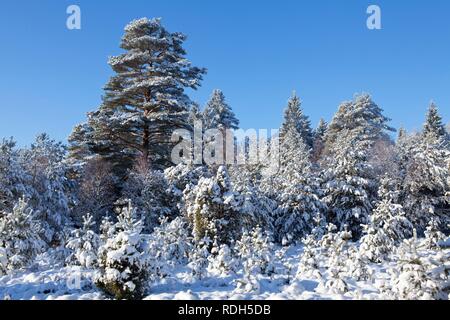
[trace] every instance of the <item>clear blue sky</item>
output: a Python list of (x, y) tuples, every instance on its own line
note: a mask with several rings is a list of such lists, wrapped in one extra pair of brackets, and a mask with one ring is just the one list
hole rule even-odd
[[(0, 3), (0, 109), (0, 137), (14, 136), (20, 144), (28, 144), (38, 132), (47, 132), (57, 139), (65, 140), (75, 124), (84, 121), (86, 112), (95, 109), (99, 104), (103, 87), (111, 74), (107, 61), (108, 56), (120, 53), (119, 44), (125, 25), (132, 19), (142, 17), (162, 17), (164, 25), (171, 31), (181, 31), (189, 36), (186, 46), (189, 58), (195, 65), (208, 68), (208, 73), (200, 90), (190, 96), (203, 105), (214, 88), (222, 89), (240, 120), (243, 128), (277, 128), (282, 120), (282, 112), (293, 89), (302, 97), (304, 108), (315, 126), (321, 116), (329, 121), (341, 101), (351, 99), (355, 92), (370, 92), (396, 127), (403, 125), (409, 129), (420, 129), (428, 104), (433, 98), (447, 123), (450, 119), (450, 0), (371, 1), (357, 0), (274, 1), (148, 0), (70, 0), (5, 0)], [(381, 6), (383, 31), (371, 31), (366, 28), (366, 9), (370, 3)], [(78, 4), (82, 10), (82, 31), (70, 31), (66, 29), (66, 7), (71, 4)]]

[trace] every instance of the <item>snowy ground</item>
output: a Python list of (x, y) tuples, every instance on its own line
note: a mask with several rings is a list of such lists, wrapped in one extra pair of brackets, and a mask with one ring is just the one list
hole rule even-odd
[[(274, 300), (337, 299), (386, 299), (386, 296), (381, 293), (379, 288), (389, 281), (388, 269), (394, 266), (393, 261), (382, 265), (370, 264), (373, 271), (373, 279), (369, 281), (358, 281), (347, 279), (349, 290), (346, 294), (331, 293), (322, 287), (321, 279), (307, 278), (295, 278), (296, 270), (302, 251), (302, 247), (292, 247), (286, 253), (282, 262), (289, 267), (278, 275), (259, 278), (259, 290), (252, 292), (241, 292), (237, 290), (235, 280), (240, 278), (240, 274), (226, 277), (209, 277), (200, 281), (193, 279), (189, 269), (184, 267), (177, 267), (172, 276), (152, 283), (149, 287), (150, 294), (144, 299), (151, 300), (189, 300), (210, 299), (215, 300), (254, 299), (263, 300), (267, 299)], [(50, 300), (59, 299), (65, 300), (106, 299), (92, 282), (93, 271), (75, 267), (51, 268), (41, 261), (30, 270), (0, 277), (0, 299)], [(421, 256), (430, 259), (434, 259), (437, 253), (433, 251), (422, 251)], [(326, 270), (321, 270), (323, 280), (328, 277)], [(449, 256), (449, 250), (444, 250), (439, 254)]]

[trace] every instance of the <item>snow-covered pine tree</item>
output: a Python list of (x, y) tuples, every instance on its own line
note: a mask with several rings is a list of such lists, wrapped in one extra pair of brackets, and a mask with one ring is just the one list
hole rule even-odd
[(69, 169), (67, 165), (64, 161), (66, 154), (66, 148), (62, 143), (54, 141), (46, 134), (39, 134), (30, 148), (22, 153), (24, 166), (31, 178), (30, 185), (33, 189), (33, 193), (29, 200), (29, 204), (35, 209), (45, 231), (44, 235), (48, 243), (52, 242), (56, 244), (63, 242), (63, 236), (61, 233), (66, 224), (70, 222), (70, 207), (74, 199), (73, 194), (75, 190), (73, 183), (69, 180), (67, 176)]
[(202, 280), (207, 276), (208, 272), (208, 260), (210, 256), (210, 252), (212, 245), (212, 239), (208, 236), (206, 236), (199, 240), (198, 240), (194, 248), (190, 253), (188, 266), (191, 270), (193, 278), (196, 280)]
[(35, 215), (34, 211), (30, 208), (25, 200), (21, 199), (14, 207), (12, 211), (8, 212), (0, 212), (0, 274), (27, 267), (32, 263), (36, 256), (46, 248), (46, 243), (40, 238), (41, 230), (41, 226)]
[(337, 233), (333, 236), (334, 240), (332, 244), (328, 248), (328, 258), (327, 265), (328, 277), (323, 279), (319, 286), (320, 289), (336, 294), (344, 294), (349, 291), (346, 277), (347, 273), (347, 262), (349, 259), (349, 252), (348, 243), (352, 238), (352, 233), (345, 230)]
[(72, 250), (72, 253), (68, 259), (68, 263), (75, 263), (84, 267), (89, 268), (95, 267), (97, 263), (97, 253), (99, 248), (101, 244), (101, 240), (99, 235), (95, 231), (95, 223), (94, 219), (92, 215), (88, 213), (83, 218), (83, 224), (82, 228), (73, 230), (71, 236), (67, 242), (66, 247)]
[(221, 143), (221, 148), (223, 153), (219, 158), (218, 155), (212, 154), (211, 155), (223, 161), (222, 164), (225, 164), (225, 160), (232, 155), (227, 155), (227, 130), (239, 128), (239, 121), (236, 117), (232, 109), (226, 101), (225, 96), (221, 90), (216, 89), (213, 92), (210, 99), (207, 103), (203, 112), (203, 116), (204, 130), (219, 130), (222, 136), (222, 141), (217, 141), (217, 137), (208, 139), (204, 143), (207, 148), (205, 149), (213, 149), (215, 153), (217, 149), (211, 147), (219, 146)]
[(203, 112), (204, 126), (206, 130), (211, 129), (225, 130), (226, 129), (239, 129), (239, 122), (231, 108), (226, 101), (225, 96), (221, 90), (216, 89), (213, 92)]
[(30, 177), (23, 167), (23, 162), (21, 162), (19, 152), (16, 148), (16, 142), (12, 139), (3, 139), (0, 143), (0, 212), (5, 211), (12, 211), (15, 203), (20, 197), (30, 198), (32, 194), (32, 190), (29, 185)]
[(442, 122), (442, 117), (439, 115), (437, 105), (432, 101), (428, 110), (425, 123), (423, 127), (423, 134), (426, 138), (430, 136), (434, 138), (443, 139), (447, 138), (447, 133), (444, 125)]
[(146, 250), (146, 244), (145, 237), (142, 233), (143, 229), (143, 221), (137, 218), (136, 213), (136, 209), (130, 203), (128, 207), (123, 209), (118, 218), (118, 222), (113, 226), (112, 235), (98, 250), (98, 273), (95, 280), (97, 286), (109, 296), (119, 300), (128, 300), (141, 299), (146, 292), (149, 275), (149, 257)]
[(236, 281), (237, 285), (237, 289), (249, 292), (259, 290), (259, 286), (258, 277), (262, 275), (271, 276), (275, 271), (275, 250), (272, 238), (269, 234), (263, 232), (261, 228), (257, 227), (250, 232), (245, 231), (240, 239), (236, 242), (235, 249), (238, 257), (243, 268), (243, 278)]
[[(160, 19), (151, 19), (144, 18), (133, 21), (127, 25), (120, 46), (126, 52), (108, 60), (115, 74), (106, 85), (102, 104), (98, 111), (88, 114), (87, 131), (93, 131), (87, 138), (94, 141), (77, 141), (77, 135), (72, 136), (72, 143), (88, 146), (92, 152), (111, 162), (115, 173), (122, 177), (133, 165), (136, 157), (142, 157), (148, 161), (151, 168), (155, 169), (169, 165), (171, 148), (170, 139), (173, 130), (186, 127), (188, 106), (192, 103), (185, 92), (186, 88), (197, 89), (206, 70), (192, 66), (183, 47), (186, 36), (179, 32), (171, 33), (162, 26)], [(86, 135), (80, 135), (82, 139)]]
[(357, 136), (359, 140), (365, 143), (367, 148), (370, 148), (375, 141), (389, 138), (387, 132), (396, 130), (388, 126), (389, 119), (383, 115), (383, 111), (372, 99), (370, 95), (366, 94), (357, 95), (353, 101), (348, 101), (341, 104), (337, 112), (328, 127), (325, 136), (325, 150), (326, 154), (333, 156), (333, 151), (336, 144), (339, 144), (343, 132), (350, 133), (350, 135)]
[(238, 262), (234, 256), (232, 250), (228, 245), (224, 244), (220, 245), (214, 240), (213, 246), (211, 250), (211, 254), (208, 259), (209, 261), (208, 267), (208, 271), (212, 274), (217, 275), (221, 277), (225, 277), (230, 275), (236, 273), (238, 266)]
[(333, 223), (342, 231), (347, 225), (355, 240), (359, 239), (362, 233), (362, 229), (361, 225), (368, 223), (370, 214), (373, 206), (372, 204), (376, 197), (377, 184), (372, 173), (372, 168), (368, 162), (367, 151), (364, 141), (360, 141), (361, 134), (345, 130), (340, 132), (340, 138), (334, 147), (332, 153), (332, 157), (329, 161), (328, 169), (325, 170), (323, 187), (324, 191), (324, 196), (323, 200), (328, 207), (327, 221)]
[(314, 235), (311, 234), (302, 240), (304, 247), (296, 277), (298, 279), (302, 278), (306, 278), (313, 277), (311, 278), (321, 279), (322, 275), (320, 271), (320, 266), (318, 250), (319, 246), (318, 242)]
[(148, 245), (148, 253), (151, 258), (151, 263), (150, 267), (151, 271), (151, 277), (155, 277), (162, 278), (169, 274), (173, 268), (179, 265), (187, 265), (189, 261), (189, 257), (194, 248), (193, 240), (185, 217), (178, 217), (171, 221), (167, 219), (164, 220), (159, 227), (155, 228), (154, 232), (149, 236)]
[(282, 141), (289, 130), (295, 129), (303, 141), (309, 148), (313, 148), (313, 134), (309, 118), (305, 115), (303, 110), (301, 106), (301, 101), (294, 91), (294, 93), (288, 101), (288, 105), (285, 111), (284, 116), (284, 121), (280, 130), (280, 137)]
[(311, 157), (313, 162), (316, 163), (321, 159), (324, 151), (325, 145), (325, 136), (328, 126), (327, 122), (322, 118), (321, 118), (317, 127), (314, 131), (314, 133), (313, 138), (314, 136), (313, 143), (312, 155)]
[(229, 176), (225, 166), (219, 167), (215, 176), (211, 178), (201, 178), (196, 186), (188, 186), (184, 192), (184, 200), (186, 207), (186, 211), (189, 222), (196, 240), (199, 241), (206, 236), (217, 237), (219, 244), (229, 244), (240, 236), (242, 227), (242, 222), (246, 220), (245, 213), (243, 209), (243, 197), (233, 190)]
[(398, 193), (395, 189), (396, 186), (392, 186), (393, 181), (390, 177), (386, 176), (382, 181), (379, 191), (380, 200), (377, 204), (375, 209), (370, 217), (370, 223), (363, 226), (365, 235), (362, 238), (359, 253), (372, 262), (380, 263), (386, 259), (393, 252), (395, 247), (405, 239), (412, 236), (413, 227), (410, 221), (405, 217), (405, 213), (402, 206), (396, 202), (398, 199)]
[(288, 244), (301, 239), (311, 232), (313, 225), (313, 218), (318, 214), (324, 211), (324, 205), (320, 198), (320, 182), (312, 170), (310, 159), (310, 151), (298, 132), (293, 128), (285, 132), (281, 145), (281, 152), (280, 171), (278, 175), (279, 183), (277, 189), (279, 192), (278, 202), (279, 206), (276, 212), (277, 219), (276, 223), (277, 235), (277, 240), (284, 244)]
[(391, 289), (391, 293), (395, 299), (406, 300), (432, 300), (440, 297), (440, 289), (439, 285), (431, 276), (428, 271), (428, 267), (422, 257), (418, 254), (417, 247), (418, 242), (415, 229), (413, 238), (404, 241), (403, 245), (399, 251), (399, 256), (396, 268), (390, 270), (391, 276), (390, 283)]
[(198, 184), (200, 178), (210, 178), (211, 174), (208, 170), (206, 166), (197, 166), (190, 164), (181, 163), (165, 170), (164, 175), (169, 185), (168, 192), (172, 198), (174, 203), (177, 203), (177, 209), (179, 214), (184, 215), (186, 214), (186, 208), (184, 204), (183, 194), (184, 190), (188, 187), (192, 188)]
[(422, 139), (412, 146), (409, 152), (405, 169), (403, 184), (402, 204), (407, 214), (407, 218), (411, 221), (420, 235), (423, 235), (429, 220), (434, 217), (440, 219), (443, 226), (447, 224), (449, 220), (450, 204), (448, 194), (450, 189), (449, 182), (449, 170), (447, 162), (449, 155), (449, 151), (444, 148), (441, 143), (432, 141), (428, 139)]

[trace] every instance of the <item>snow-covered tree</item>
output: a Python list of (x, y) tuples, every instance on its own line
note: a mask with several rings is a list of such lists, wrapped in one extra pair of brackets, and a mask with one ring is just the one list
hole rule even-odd
[(305, 115), (303, 110), (301, 106), (301, 102), (299, 98), (294, 91), (292, 97), (288, 101), (288, 105), (285, 111), (284, 116), (284, 121), (280, 130), (280, 136), (282, 140), (287, 133), (291, 130), (295, 130), (306, 145), (310, 148), (313, 146), (313, 134), (309, 118)]
[(67, 242), (66, 247), (72, 250), (72, 253), (68, 260), (69, 263), (75, 263), (87, 268), (91, 268), (96, 266), (97, 262), (97, 253), (99, 248), (101, 244), (101, 240), (99, 235), (95, 231), (95, 224), (94, 217), (89, 213), (83, 217), (83, 224), (82, 228), (73, 230), (71, 236)]
[(361, 224), (367, 224), (369, 220), (369, 216), (372, 210), (372, 203), (376, 198), (376, 194), (377, 184), (373, 177), (372, 170), (367, 158), (367, 150), (357, 136), (355, 136), (348, 131), (347, 134), (341, 131), (341, 137), (338, 143), (334, 146), (332, 158), (329, 161), (328, 169), (325, 170), (323, 187), (324, 191), (324, 201), (328, 207), (328, 215), (327, 220), (337, 226), (339, 230), (343, 230), (346, 225), (353, 234), (354, 239), (359, 239), (362, 232)]
[(382, 262), (393, 252), (395, 247), (405, 239), (412, 236), (413, 225), (407, 218), (402, 206), (396, 202), (398, 199), (398, 193), (392, 185), (392, 179), (387, 176), (382, 180), (379, 192), (380, 200), (377, 204), (375, 209), (370, 217), (370, 223), (363, 226), (365, 235), (362, 238), (359, 253), (368, 259), (373, 262)]
[(238, 261), (234, 256), (231, 248), (227, 244), (218, 245), (217, 241), (215, 241), (211, 250), (211, 254), (209, 257), (209, 261), (208, 270), (211, 274), (215, 274), (219, 276), (223, 277), (227, 276), (236, 272), (238, 267)]
[(149, 258), (146, 249), (146, 245), (145, 237), (142, 233), (143, 227), (143, 222), (136, 215), (136, 210), (130, 203), (128, 207), (122, 210), (118, 217), (118, 221), (114, 226), (113, 236), (107, 240), (98, 250), (98, 273), (96, 277), (96, 285), (108, 295), (120, 300), (125, 299), (129, 300), (137, 299), (141, 299), (145, 294), (147, 287), (149, 264)]
[(417, 238), (415, 233), (413, 238), (409, 240), (405, 240), (405, 242), (399, 253), (398, 262), (396, 268), (390, 270), (391, 276), (390, 282), (392, 295), (397, 299), (406, 300), (431, 300), (439, 298), (440, 294), (440, 289), (439, 285), (431, 276), (428, 271), (428, 267), (423, 258), (417, 253)]
[(32, 191), (29, 185), (30, 177), (23, 167), (18, 150), (17, 151), (15, 141), (12, 139), (3, 139), (0, 143), (0, 211), (8, 211), (12, 210), (16, 201), (21, 197), (30, 198)]
[(0, 212), (0, 274), (27, 267), (32, 263), (36, 256), (46, 248), (46, 243), (40, 238), (41, 230), (41, 226), (39, 222), (36, 218), (35, 212), (30, 208), (23, 198), (14, 207), (12, 211), (8, 212)]
[(238, 289), (242, 289), (246, 291), (251, 291), (258, 290), (258, 276), (263, 275), (272, 275), (275, 271), (275, 249), (270, 235), (263, 232), (261, 228), (257, 227), (250, 232), (244, 232), (241, 238), (236, 242), (235, 249), (243, 267), (243, 278), (237, 281)]
[(187, 121), (190, 126), (194, 127), (195, 123), (198, 122), (202, 123), (203, 125), (203, 114), (200, 109), (200, 106), (196, 103), (192, 103), (192, 104), (189, 110), (188, 119)]
[(74, 200), (72, 196), (74, 189), (73, 183), (68, 179), (67, 174), (69, 169), (64, 161), (66, 154), (66, 148), (62, 143), (54, 141), (46, 134), (39, 134), (31, 148), (22, 152), (24, 166), (31, 178), (30, 185), (33, 190), (33, 194), (28, 200), (30, 204), (36, 211), (45, 231), (44, 235), (47, 242), (59, 243), (63, 242), (61, 233), (65, 225), (70, 221), (69, 212), (72, 201)]
[(314, 131), (313, 147), (312, 152), (312, 161), (316, 163), (317, 162), (322, 158), (325, 146), (325, 137), (328, 126), (327, 122), (322, 118), (321, 118), (317, 127)]
[(396, 131), (386, 124), (391, 120), (383, 115), (383, 111), (372, 99), (370, 95), (366, 94), (356, 96), (354, 100), (342, 103), (339, 108), (328, 127), (325, 135), (326, 153), (333, 155), (333, 151), (336, 144), (339, 144), (343, 132), (347, 135), (346, 131), (355, 136), (369, 148), (376, 141), (386, 139), (388, 131)]
[(190, 187), (196, 186), (201, 178), (210, 178), (211, 174), (205, 166), (196, 166), (189, 164), (180, 163), (165, 170), (164, 174), (169, 186), (168, 191), (173, 200), (173, 202), (177, 203), (177, 208), (180, 214), (185, 214), (185, 209), (183, 195), (184, 190), (189, 186)]
[(279, 195), (277, 200), (279, 205), (276, 214), (278, 218), (276, 222), (277, 234), (278, 240), (284, 244), (288, 244), (294, 241), (298, 241), (310, 233), (313, 227), (313, 218), (318, 214), (324, 211), (324, 205), (320, 198), (320, 184), (319, 180), (312, 170), (310, 159), (310, 151), (297, 131), (293, 129), (287, 131), (284, 136), (281, 145), (281, 162), (279, 174), (278, 173), (279, 184), (277, 188)]
[(402, 204), (407, 214), (407, 217), (422, 236), (430, 219), (434, 217), (440, 219), (444, 226), (449, 220), (450, 205), (448, 195), (450, 188), (448, 179), (449, 175), (448, 161), (449, 151), (444, 148), (439, 144), (430, 143), (426, 138), (411, 148), (405, 168), (403, 187)]
[(225, 166), (220, 166), (215, 177), (209, 178), (201, 178), (196, 186), (188, 186), (184, 192), (185, 196), (184, 201), (186, 205), (186, 211), (188, 219), (193, 230), (194, 237), (198, 241), (202, 239), (206, 236), (217, 237), (220, 244), (229, 244), (240, 236), (242, 223), (245, 219), (245, 213), (243, 210), (243, 199), (241, 195), (233, 191), (229, 176)]
[(306, 277), (310, 277), (318, 279), (322, 277), (320, 270), (320, 264), (318, 251), (319, 245), (318, 247), (318, 242), (314, 235), (310, 234), (306, 238), (302, 240), (304, 247), (302, 255), (300, 261), (296, 277), (299, 278)]
[(170, 138), (174, 129), (187, 127), (187, 111), (192, 102), (185, 92), (186, 88), (197, 89), (206, 70), (192, 66), (183, 47), (186, 36), (179, 32), (171, 33), (162, 26), (160, 19), (151, 19), (143, 18), (133, 21), (127, 25), (120, 45), (125, 53), (109, 58), (109, 64), (115, 73), (106, 85), (102, 104), (98, 110), (88, 115), (87, 130), (93, 132), (87, 136), (94, 141), (76, 141), (77, 135), (73, 136), (72, 143), (88, 146), (94, 154), (99, 155), (111, 163), (116, 174), (121, 177), (132, 167), (136, 157), (142, 157), (148, 161), (151, 168), (166, 167), (170, 162), (170, 153), (171, 149)]
[[(349, 258), (348, 243), (352, 238), (351, 232), (345, 231), (341, 231), (332, 235), (328, 235), (328, 237), (333, 239), (333, 243), (329, 244), (328, 249), (328, 258), (327, 265), (328, 277), (324, 278), (320, 285), (319, 284), (320, 289), (336, 294), (344, 294), (349, 291), (348, 282), (346, 278), (347, 274), (347, 262)], [(333, 228), (329, 228), (331, 231)]]
[(212, 245), (212, 241), (209, 236), (205, 236), (197, 242), (194, 248), (190, 253), (188, 266), (192, 273), (193, 278), (197, 280), (202, 280), (207, 276), (208, 272), (207, 267), (208, 269), (208, 260), (210, 256), (210, 252)]
[(239, 129), (239, 122), (231, 108), (227, 103), (225, 99), (225, 96), (222, 91), (218, 89), (214, 90), (210, 99), (207, 103), (203, 113), (204, 125), (205, 129), (216, 129), (220, 130), (231, 129)]
[(426, 137), (431, 137), (439, 139), (444, 139), (448, 136), (444, 125), (442, 122), (442, 117), (439, 115), (437, 106), (432, 102), (430, 106), (426, 117), (426, 121), (423, 128), (423, 135)]
[(164, 220), (159, 227), (155, 228), (154, 232), (149, 236), (148, 245), (148, 253), (151, 258), (151, 263), (150, 267), (152, 277), (163, 277), (170, 273), (173, 268), (179, 265), (184, 265), (188, 264), (190, 255), (194, 248), (193, 240), (186, 219), (183, 217), (178, 217), (171, 221), (167, 219)]
[(72, 211), (72, 216), (77, 224), (81, 224), (82, 218), (85, 213), (88, 212), (92, 214), (96, 223), (100, 224), (103, 218), (113, 211), (114, 204), (118, 196), (118, 192), (116, 188), (117, 182), (117, 178), (113, 175), (111, 165), (107, 162), (99, 157), (95, 157), (86, 161), (79, 170), (79, 176), (77, 177), (76, 204)]

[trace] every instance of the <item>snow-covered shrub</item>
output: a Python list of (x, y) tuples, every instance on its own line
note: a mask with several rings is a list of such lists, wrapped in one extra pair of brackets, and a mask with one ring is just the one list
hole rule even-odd
[(16, 204), (11, 212), (6, 212), (0, 213), (0, 273), (4, 273), (29, 266), (34, 260), (37, 255), (43, 252), (46, 247), (45, 242), (40, 238), (41, 230), (41, 226), (34, 212), (23, 199)]
[(237, 281), (237, 290), (254, 291), (259, 289), (258, 276), (263, 275), (272, 275), (275, 271), (275, 248), (271, 236), (261, 230), (261, 228), (257, 227), (250, 233), (246, 231), (236, 243), (235, 248), (237, 255), (243, 268), (243, 278), (238, 280)]
[[(170, 195), (174, 198), (174, 202), (177, 202), (182, 205), (183, 196), (183, 192), (187, 186), (193, 186), (197, 185), (200, 178), (205, 177), (209, 177), (211, 176), (208, 170), (205, 166), (196, 166), (188, 164), (181, 163), (177, 165), (169, 168), (164, 171), (164, 176), (168, 183), (169, 187), (168, 191)], [(184, 208), (179, 205), (178, 210), (182, 213)]]
[(373, 275), (373, 271), (369, 265), (369, 261), (366, 256), (362, 254), (359, 250), (354, 247), (351, 247), (348, 254), (350, 258), (347, 260), (346, 265), (347, 270), (346, 271), (346, 275), (358, 281), (366, 281), (371, 279)]
[[(344, 294), (349, 291), (349, 289), (346, 278), (347, 274), (347, 264), (349, 257), (348, 243), (352, 238), (351, 232), (345, 231), (341, 231), (332, 235), (328, 235), (329, 238), (334, 238), (331, 243), (327, 243), (328, 247), (328, 258), (327, 265), (328, 277), (323, 279), (320, 285), (321, 288), (328, 292), (336, 294)], [(333, 230), (330, 226), (329, 230)]]
[(238, 238), (241, 232), (241, 227), (245, 213), (242, 207), (243, 203), (243, 199), (241, 195), (233, 191), (232, 186), (226, 168), (222, 165), (218, 170), (216, 176), (212, 178), (201, 178), (197, 186), (188, 186), (184, 192), (184, 199), (186, 206), (187, 216), (195, 238), (197, 242), (207, 236), (217, 238), (220, 244), (229, 244), (234, 240)]
[(208, 260), (210, 256), (210, 252), (212, 244), (212, 240), (207, 236), (197, 241), (196, 245), (190, 254), (188, 266), (192, 273), (193, 279), (201, 280), (207, 276), (208, 272), (207, 270), (208, 266)]
[(145, 238), (142, 233), (143, 227), (143, 222), (136, 217), (136, 209), (132, 207), (130, 202), (129, 207), (122, 210), (114, 227), (115, 231), (114, 235), (105, 242), (99, 249), (98, 253), (99, 273), (96, 277), (96, 285), (108, 295), (120, 300), (125, 299), (141, 299), (146, 292), (149, 275), (148, 256), (145, 247)]
[(441, 229), (438, 221), (436, 218), (432, 218), (429, 222), (426, 229), (425, 234), (425, 244), (428, 249), (434, 249), (439, 248), (439, 243), (444, 240), (446, 238), (445, 234), (440, 231)]
[(227, 244), (218, 245), (216, 241), (215, 241), (211, 250), (211, 254), (209, 260), (208, 270), (211, 274), (215, 274), (222, 277), (227, 276), (236, 272), (238, 266), (238, 262), (234, 256), (231, 248)]
[(99, 235), (95, 233), (95, 223), (92, 214), (88, 214), (83, 217), (83, 226), (79, 229), (73, 230), (71, 236), (68, 241), (66, 245), (67, 248), (71, 249), (73, 253), (71, 255), (68, 259), (69, 263), (75, 263), (87, 268), (95, 267), (97, 263), (97, 253), (100, 246), (101, 242)]
[(417, 237), (415, 236), (409, 240), (405, 240), (402, 250), (399, 250), (399, 256), (396, 268), (390, 270), (391, 276), (391, 291), (394, 298), (405, 300), (430, 300), (440, 298), (440, 288), (438, 283), (429, 275), (428, 268), (423, 258), (420, 257), (417, 251)]
[(193, 240), (190, 233), (187, 222), (184, 217), (178, 217), (169, 222), (168, 219), (162, 221), (160, 226), (156, 228), (153, 233), (149, 236), (147, 249), (151, 262), (150, 268), (152, 269), (151, 275), (157, 277), (163, 277), (170, 273), (170, 268), (174, 268), (178, 265), (186, 265), (188, 262), (189, 256), (194, 247)]
[(308, 235), (303, 241), (304, 248), (303, 253), (301, 257), (299, 266), (296, 278), (309, 277), (319, 279), (323, 276), (320, 271), (320, 263), (318, 260), (319, 255), (318, 252), (318, 243), (313, 235)]

